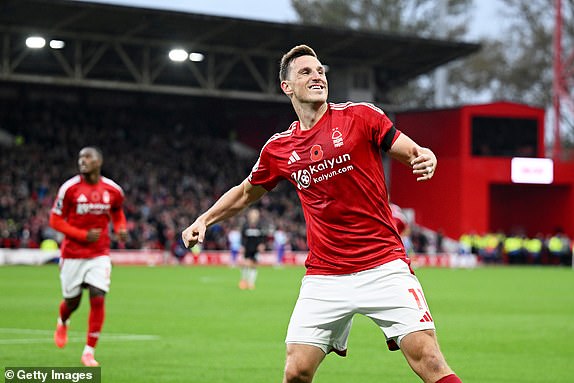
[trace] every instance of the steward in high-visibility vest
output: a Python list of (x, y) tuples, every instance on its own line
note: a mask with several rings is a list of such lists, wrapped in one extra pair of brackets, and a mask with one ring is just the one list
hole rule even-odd
[(543, 247), (543, 242), (538, 235), (537, 237), (533, 238), (528, 238), (524, 240), (524, 247), (528, 254), (528, 262), (530, 263), (541, 264), (541, 255)]
[(43, 251), (54, 251), (59, 249), (58, 243), (53, 239), (48, 238), (43, 240), (40, 245), (40, 249)]
[(478, 234), (471, 234), (471, 238), (472, 250), (471, 250), (473, 254), (479, 254), (479, 252), (481, 244), (482, 239), (480, 235)]
[(481, 248), (481, 254), (483, 259), (485, 263), (494, 262), (499, 262), (501, 257), (500, 258), (499, 246), (500, 244), (498, 235), (493, 233), (488, 233), (482, 237), (480, 248)]
[(572, 258), (570, 250), (570, 239), (566, 235), (561, 232), (559, 232), (554, 235), (548, 240), (548, 248), (551, 259), (551, 263), (554, 264), (571, 265), (572, 261)]
[(561, 253), (563, 250), (563, 243), (561, 237), (558, 235), (554, 235), (549, 239), (548, 244), (548, 248), (551, 253)]
[(503, 246), (504, 251), (508, 258), (508, 262), (512, 264), (520, 263), (524, 263), (524, 258), (523, 239), (518, 236), (510, 236), (505, 239)]

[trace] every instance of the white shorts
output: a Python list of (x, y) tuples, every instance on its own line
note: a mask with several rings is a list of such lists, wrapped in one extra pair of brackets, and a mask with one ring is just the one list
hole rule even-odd
[(352, 274), (342, 275), (310, 275), (303, 278), (300, 294), (292, 314), (285, 343), (307, 344), (319, 347), (326, 353), (334, 351), (340, 355), (346, 355), (347, 343), (354, 314), (362, 314), (370, 318), (382, 329), (391, 350), (393, 341), (399, 346), (403, 337), (410, 333), (421, 330), (436, 329), (419, 281), (411, 272), (407, 264), (402, 260), (396, 260), (375, 268)]
[(107, 293), (110, 287), (111, 267), (111, 261), (109, 256), (101, 256), (93, 258), (80, 258), (76, 259), (64, 258), (60, 259), (60, 276), (63, 298), (72, 298), (81, 294), (82, 285), (87, 284), (102, 290)]

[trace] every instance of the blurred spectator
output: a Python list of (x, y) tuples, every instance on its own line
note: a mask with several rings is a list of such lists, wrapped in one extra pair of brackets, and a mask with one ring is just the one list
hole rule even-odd
[(541, 264), (541, 257), (543, 249), (544, 243), (544, 239), (541, 233), (537, 233), (537, 235), (533, 238), (526, 238), (524, 241), (524, 247), (526, 251), (527, 255), (527, 262), (530, 264)]
[(444, 235), (442, 229), (439, 229), (436, 233), (435, 237), (435, 241), (436, 253), (440, 253), (439, 254), (444, 252)]
[(283, 260), (287, 245), (288, 238), (286, 233), (283, 229), (284, 224), (280, 221), (277, 228), (274, 230), (273, 237), (273, 247), (276, 252), (277, 258), (276, 262), (278, 267), (283, 264)]
[(183, 241), (180, 236), (177, 236), (177, 239), (174, 240), (172, 244), (170, 249), (171, 253), (175, 258), (179, 264), (183, 263), (184, 259), (187, 254), (189, 250), (184, 246)]
[(429, 240), (422, 230), (416, 226), (413, 226), (411, 234), (412, 245), (415, 253), (424, 254), (428, 252)]
[(242, 247), (242, 243), (241, 232), (238, 225), (233, 224), (229, 231), (227, 235), (228, 241), (228, 249), (229, 247), (231, 257), (230, 262), (231, 266), (235, 266), (237, 263), (237, 259)]
[(522, 235), (516, 234), (512, 234), (505, 239), (503, 244), (504, 252), (507, 258), (509, 264), (520, 264), (524, 263), (525, 257), (524, 255), (525, 251), (523, 245), (524, 239)]
[(464, 233), (460, 236), (459, 241), (459, 253), (462, 254), (471, 254), (472, 252), (472, 239), (470, 234)]
[(498, 235), (494, 233), (488, 233), (481, 237), (481, 244), (479, 247), (479, 253), (484, 263), (497, 263), (501, 262), (501, 256), (500, 251), (501, 245), (500, 240)]
[(547, 246), (549, 251), (550, 263), (556, 265), (560, 264), (565, 265), (571, 265), (570, 243), (570, 239), (563, 233), (562, 229), (558, 228), (555, 233), (548, 240)]

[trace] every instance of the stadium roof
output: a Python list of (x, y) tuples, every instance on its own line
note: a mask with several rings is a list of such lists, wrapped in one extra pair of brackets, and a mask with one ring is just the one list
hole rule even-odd
[[(375, 69), (377, 88), (390, 89), (444, 64), (478, 51), (479, 44), (419, 38), (411, 36), (365, 32), (343, 29), (259, 21), (206, 15), (61, 0), (1, 0), (0, 5), (0, 29), (1, 41), (0, 80), (63, 85), (262, 100), (288, 101), (279, 91), (277, 76), (278, 61), (283, 53), (294, 45), (304, 43), (314, 47), (323, 62), (333, 68), (340, 66), (367, 66)], [(66, 47), (60, 49), (47, 48), (34, 50), (26, 48), (25, 39), (32, 34), (63, 41)], [(167, 59), (168, 51), (176, 47), (205, 54), (205, 61), (174, 63)]]

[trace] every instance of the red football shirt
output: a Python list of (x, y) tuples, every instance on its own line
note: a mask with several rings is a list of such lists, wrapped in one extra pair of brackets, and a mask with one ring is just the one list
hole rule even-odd
[(91, 243), (85, 240), (85, 235), (81, 238), (76, 238), (70, 235), (66, 235), (61, 247), (61, 254), (63, 258), (89, 258), (104, 255), (109, 255), (110, 246), (109, 225), (112, 214), (122, 209), (124, 194), (122, 188), (113, 181), (102, 176), (97, 184), (87, 183), (82, 176), (77, 175), (64, 183), (59, 190), (51, 214), (62, 217), (68, 224), (87, 233), (89, 229), (98, 228), (102, 229), (100, 237), (98, 241)]
[(382, 110), (369, 103), (330, 104), (328, 110), (311, 130), (302, 131), (298, 121), (294, 122), (287, 131), (273, 135), (265, 145), (248, 179), (253, 185), (260, 185), (271, 191), (281, 179), (287, 179), (296, 187), (306, 220), (309, 252), (306, 262), (307, 274), (334, 275), (352, 273), (372, 268), (396, 259), (406, 259), (406, 254), (399, 234), (394, 223), (388, 200), (381, 154), (381, 149), (388, 150), (400, 134)]

